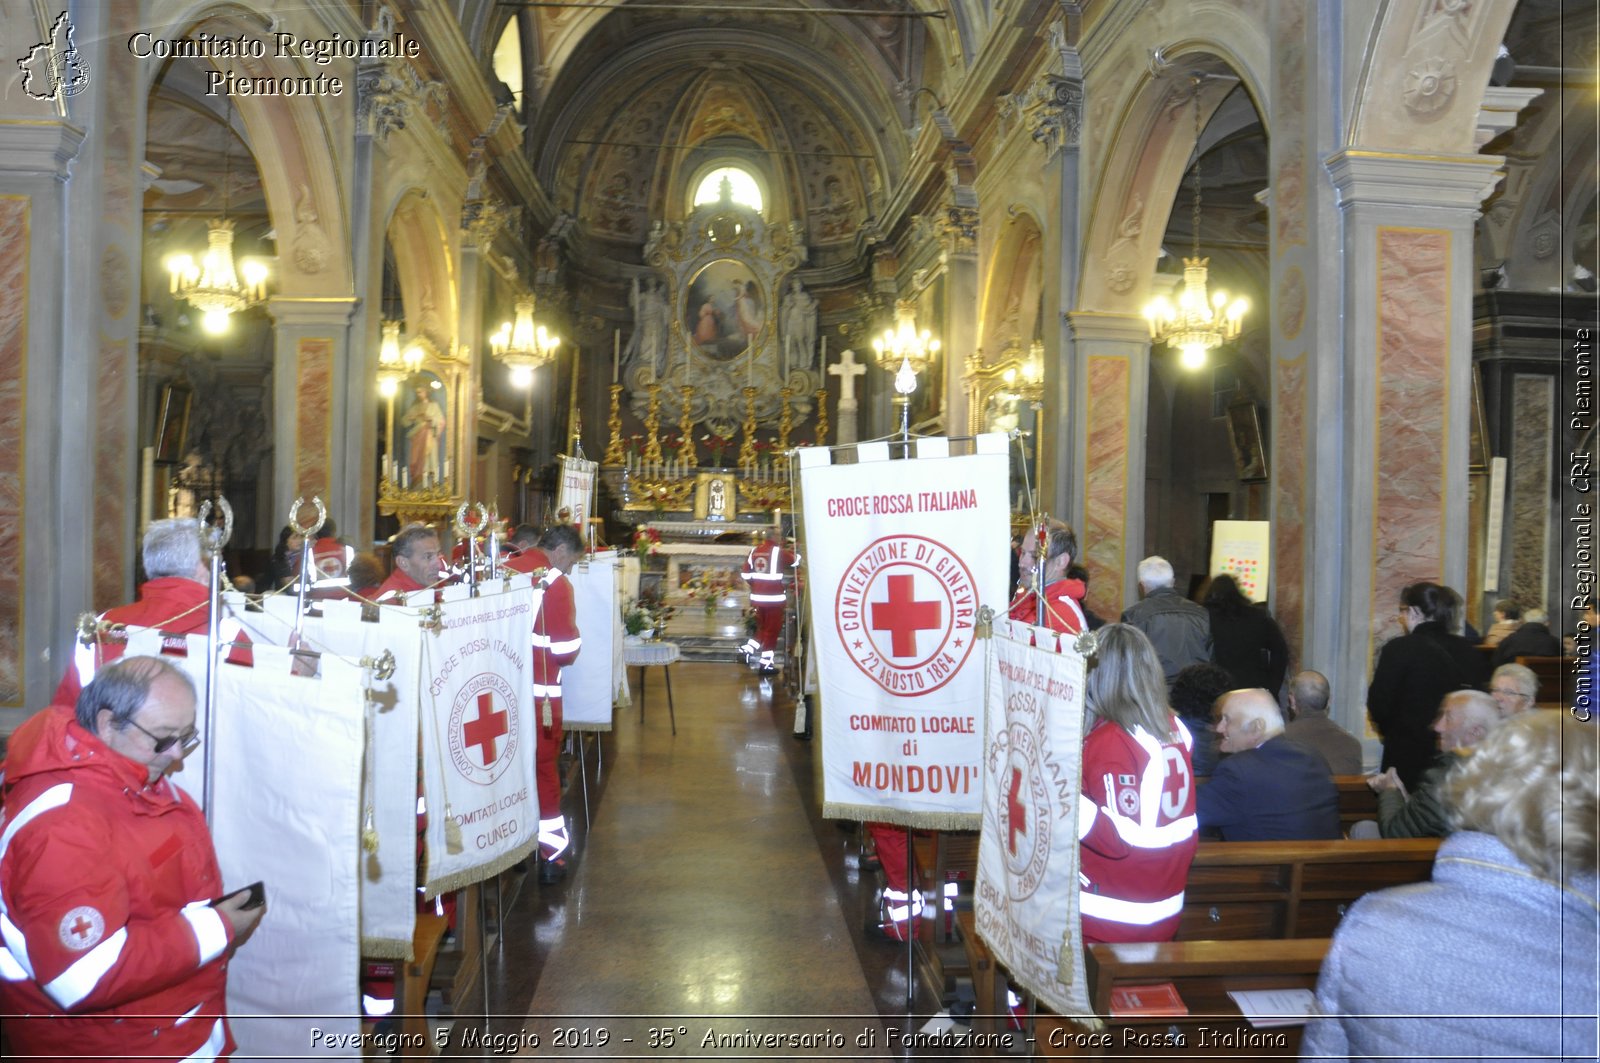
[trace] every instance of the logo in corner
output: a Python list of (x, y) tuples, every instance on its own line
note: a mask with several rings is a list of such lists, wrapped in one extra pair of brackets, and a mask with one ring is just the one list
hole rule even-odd
[(494, 673), (481, 673), (468, 681), (461, 687), (452, 705), (449, 721), (449, 751), (451, 760), (459, 773), (470, 782), (486, 786), (495, 782), (515, 760), (520, 731), (516, 693), (506, 680)]
[(75, 96), (88, 85), (90, 69), (73, 43), (74, 28), (67, 13), (63, 12), (52, 26), (48, 40), (31, 48), (28, 55), (17, 61), (23, 75), (22, 90), (32, 99), (46, 101)]
[(63, 946), (74, 951), (82, 951), (93, 947), (103, 938), (105, 928), (104, 919), (98, 910), (89, 906), (80, 906), (70, 910), (63, 916), (58, 929), (58, 936)]

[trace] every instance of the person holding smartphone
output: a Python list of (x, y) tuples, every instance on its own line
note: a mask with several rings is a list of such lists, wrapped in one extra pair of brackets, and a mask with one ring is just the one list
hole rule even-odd
[(5, 816), (0, 841), (0, 1006), (11, 1051), (22, 1057), (74, 1058), (217, 1059), (234, 1050), (225, 1015), (226, 966), (231, 953), (249, 937), (267, 910), (261, 889), (225, 890), (203, 814), (193, 800), (167, 778), (198, 745), (195, 687), (184, 672), (158, 657), (126, 657), (101, 668), (72, 706), (53, 706), (32, 716), (11, 738), (0, 784)]

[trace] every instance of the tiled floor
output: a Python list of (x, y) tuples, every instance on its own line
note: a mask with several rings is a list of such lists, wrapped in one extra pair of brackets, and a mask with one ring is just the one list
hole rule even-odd
[[(564, 809), (576, 827), (572, 868), (565, 883), (538, 888), (530, 878), (490, 956), (490, 1034), (522, 1038), (521, 1054), (621, 1058), (912, 1058), (886, 1049), (888, 1028), (915, 1029), (942, 1006), (937, 991), (919, 984), (914, 1016), (906, 1011), (906, 948), (864, 932), (875, 882), (858, 880), (854, 829), (819, 819), (813, 745), (792, 735), (793, 709), (771, 682), (731, 664), (681, 663), (674, 666), (678, 734), (671, 735), (659, 686), (653, 683), (642, 726), (636, 709), (618, 713), (616, 728), (588, 752), (590, 828), (584, 831), (582, 793), (569, 789)], [(786, 1039), (782, 1047), (761, 1040), (770, 1034)], [(467, 1053), (456, 1036), (452, 1054)]]

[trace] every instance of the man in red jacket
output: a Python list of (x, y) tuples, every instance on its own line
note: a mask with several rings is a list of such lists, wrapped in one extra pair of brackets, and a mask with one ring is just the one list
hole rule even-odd
[(538, 838), (541, 857), (540, 880), (547, 883), (560, 880), (566, 872), (564, 855), (569, 841), (560, 804), (561, 788), (558, 758), (563, 736), (561, 670), (575, 660), (581, 649), (573, 588), (567, 575), (584, 551), (581, 537), (573, 525), (557, 524), (538, 534), (529, 526), (518, 527), (511, 541), (519, 552), (504, 564), (514, 571), (536, 573), (534, 588), (537, 598), (532, 639), (533, 695), (541, 719), (536, 743), (536, 776), (540, 816)]
[(1087, 591), (1083, 580), (1067, 578), (1066, 573), (1078, 551), (1076, 537), (1070, 526), (1053, 520), (1045, 530), (1045, 559), (1040, 581), (1044, 586), (1044, 607), (1042, 625), (1039, 617), (1038, 598), (1031, 584), (1033, 564), (1028, 563), (1028, 543), (1038, 541), (1035, 537), (1039, 529), (1031, 529), (1023, 547), (1024, 562), (1020, 567), (1027, 581), (1011, 604), (1007, 614), (1012, 619), (1043, 626), (1057, 632), (1078, 635), (1088, 628), (1080, 604)]
[(391, 604), (402, 603), (405, 595), (437, 586), (442, 580), (440, 542), (437, 532), (430, 526), (419, 523), (405, 525), (391, 540), (394, 570), (378, 589), (374, 600)]
[(256, 927), (266, 907), (246, 908), (247, 890), (222, 898), (223, 885), (205, 819), (193, 800), (166, 778), (197, 745), (195, 688), (184, 672), (158, 657), (131, 657), (101, 668), (73, 707), (56, 705), (29, 718), (10, 739), (1, 792), (7, 829), (0, 836), (0, 1007), (13, 1053), (30, 1058), (213, 1060), (235, 1048), (225, 1018), (226, 960)]
[[(189, 517), (152, 521), (142, 539), (142, 560), (147, 579), (140, 587), (138, 601), (108, 610), (101, 619), (108, 623), (154, 628), (175, 637), (174, 649), (181, 655), (186, 645), (181, 636), (209, 631), (209, 566), (201, 544), (199, 522)], [(52, 704), (71, 706), (99, 667), (117, 659), (126, 649), (126, 641), (119, 636), (102, 637), (93, 646), (77, 645), (73, 662), (58, 686)], [(219, 625), (219, 636), (225, 641), (242, 640), (239, 623), (225, 617)], [(247, 647), (239, 646), (228, 657), (229, 662), (248, 664), (252, 658)]]
[(787, 599), (784, 581), (785, 573), (794, 567), (798, 559), (783, 543), (780, 529), (774, 527), (764, 536), (756, 532), (757, 542), (748, 555), (741, 575), (749, 587), (749, 599), (756, 613), (756, 633), (740, 647), (747, 661), (755, 657), (763, 675), (776, 672), (775, 651), (785, 615)]

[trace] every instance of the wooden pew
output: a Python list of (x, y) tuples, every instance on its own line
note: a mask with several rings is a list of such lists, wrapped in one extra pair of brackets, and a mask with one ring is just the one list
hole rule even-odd
[(1231, 991), (1297, 988), (1313, 989), (1330, 942), (1328, 938), (1275, 940), (1174, 942), (1155, 944), (1093, 944), (1085, 950), (1091, 1004), (1096, 1014), (1109, 1016), (1111, 990), (1118, 985), (1172, 983), (1189, 1010), (1189, 1015), (1110, 1018), (1098, 1034), (1087, 1034), (1066, 1019), (1042, 1011), (1034, 1017), (1035, 1051), (1040, 1058), (1103, 1056), (1183, 1057), (1205, 1055), (1233, 1058), (1256, 1056), (1296, 1058), (1303, 1027), (1252, 1028), (1227, 993)]
[(1317, 937), (1330, 935), (1349, 905), (1366, 892), (1429, 879), (1440, 839), (1377, 839), (1291, 842), (1200, 842), (1188, 877), (1177, 939), (1193, 940)]
[(1377, 819), (1378, 805), (1377, 793), (1368, 786), (1366, 775), (1334, 775), (1333, 779), (1338, 791), (1338, 804), (1341, 827), (1347, 835), (1353, 823), (1365, 820)]
[(1568, 656), (1518, 656), (1515, 662), (1529, 668), (1539, 680), (1534, 702), (1541, 707), (1553, 707), (1570, 706), (1575, 702), (1576, 682), (1576, 658)]
[(963, 907), (970, 905), (971, 883), (976, 880), (977, 857), (980, 831), (933, 831), (913, 833), (913, 846), (917, 875), (917, 887), (939, 907), (927, 909), (928, 916), (920, 921), (917, 942), (918, 958), (931, 984), (947, 991), (953, 989), (955, 980), (971, 974), (964, 962), (966, 952), (955, 945), (954, 920), (947, 921), (942, 915), (944, 885), (953, 873), (967, 885)]

